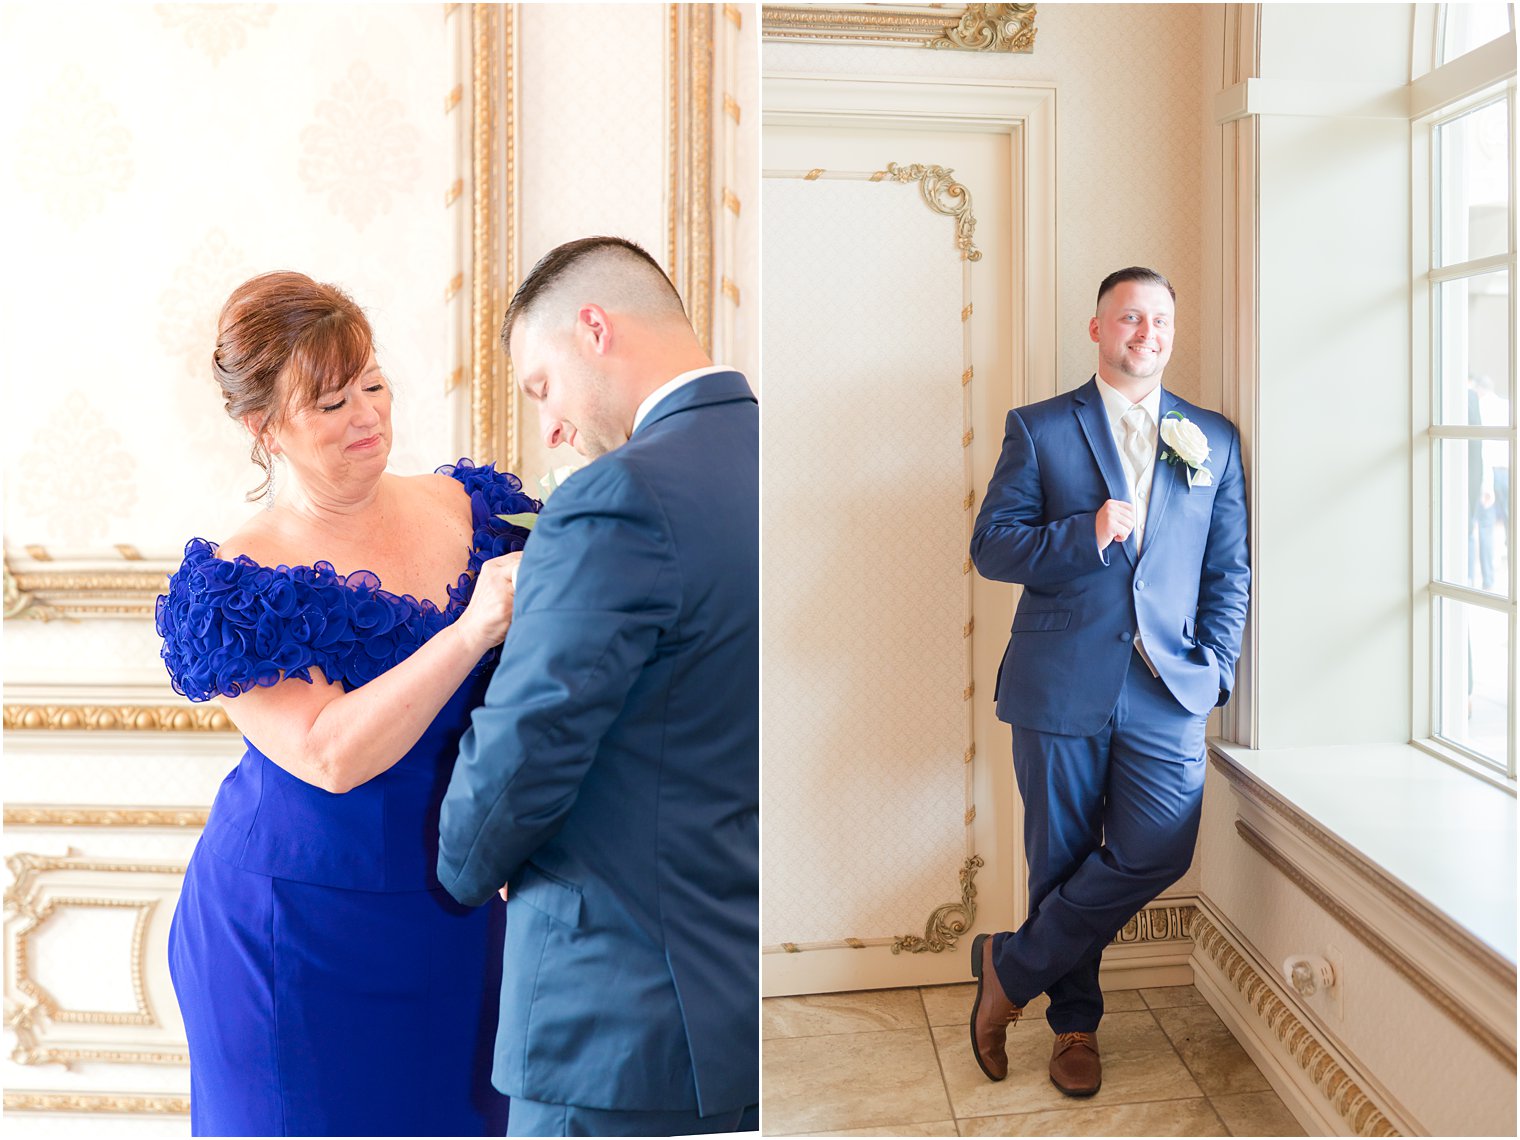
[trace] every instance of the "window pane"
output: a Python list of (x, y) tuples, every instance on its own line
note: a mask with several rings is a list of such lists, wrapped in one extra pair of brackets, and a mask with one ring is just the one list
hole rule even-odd
[(1439, 186), (1436, 263), (1444, 266), (1508, 251), (1508, 104), (1503, 98), (1439, 125), (1434, 132)]
[(1503, 596), (1508, 595), (1511, 542), (1508, 527), (1511, 465), (1510, 444), (1503, 440), (1439, 440), (1439, 454), (1441, 551), (1439, 577), (1449, 583), (1477, 588)]
[(1490, 426), (1508, 426), (1509, 331), (1511, 318), (1508, 271), (1501, 270), (1443, 283), (1436, 289), (1438, 352), (1437, 362), (1441, 397), (1440, 422), (1449, 425), (1484, 424)]
[(1463, 3), (1443, 5), (1443, 29), (1440, 62), (1444, 64), (1479, 46), (1503, 35), (1510, 30), (1509, 5), (1490, 3)]
[(1506, 764), (1508, 705), (1512, 684), (1509, 674), (1508, 617), (1503, 613), (1448, 599), (1440, 599), (1441, 685), (1439, 735), (1484, 756), (1502, 766)]

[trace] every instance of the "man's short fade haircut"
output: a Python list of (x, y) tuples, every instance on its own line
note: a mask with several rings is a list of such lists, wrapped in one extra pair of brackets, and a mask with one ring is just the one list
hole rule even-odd
[(664, 270), (646, 250), (635, 242), (615, 236), (592, 236), (567, 242), (556, 247), (540, 259), (517, 289), (507, 309), (501, 331), (501, 343), (508, 351), (511, 334), (516, 323), (555, 292), (555, 287), (572, 279), (582, 269), (608, 268), (633, 269), (646, 279), (663, 302), (659, 281), (668, 293), (670, 315), (686, 315), (680, 296)]
[(1105, 295), (1122, 283), (1133, 282), (1160, 286), (1166, 288), (1175, 304), (1176, 300), (1176, 291), (1168, 280), (1161, 274), (1153, 269), (1137, 266), (1131, 266), (1114, 272), (1108, 275), (1099, 286), (1095, 308), (1099, 307)]

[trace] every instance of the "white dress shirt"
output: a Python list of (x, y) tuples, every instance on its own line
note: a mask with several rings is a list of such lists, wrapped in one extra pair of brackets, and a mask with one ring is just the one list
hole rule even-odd
[(641, 403), (636, 411), (632, 431), (636, 432), (643, 420), (654, 407), (667, 396), (688, 383), (704, 376), (716, 373), (734, 371), (731, 367), (725, 366), (711, 365), (682, 373), (671, 379), (649, 394)]
[[(1100, 377), (1095, 376), (1097, 388), (1102, 399), (1125, 474), (1135, 514), (1134, 536), (1137, 550), (1141, 550), (1156, 464), (1157, 443), (1159, 438), (1160, 398), (1161, 389), (1159, 383), (1136, 404)], [(1143, 409), (1146, 415), (1141, 437), (1147, 444), (1147, 459), (1142, 469), (1137, 470), (1125, 451), (1124, 417), (1134, 406)], [(1142, 644), (1140, 633), (1136, 630), (1133, 645), (1154, 677), (1159, 675)]]

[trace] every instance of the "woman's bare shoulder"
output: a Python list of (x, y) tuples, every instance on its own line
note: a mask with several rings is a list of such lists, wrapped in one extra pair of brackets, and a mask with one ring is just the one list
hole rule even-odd
[(231, 560), (241, 556), (245, 556), (262, 565), (276, 565), (290, 561), (282, 556), (289, 544), (288, 537), (283, 535), (278, 519), (271, 517), (273, 512), (261, 511), (248, 519), (225, 540), (218, 545), (217, 556), (224, 560)]

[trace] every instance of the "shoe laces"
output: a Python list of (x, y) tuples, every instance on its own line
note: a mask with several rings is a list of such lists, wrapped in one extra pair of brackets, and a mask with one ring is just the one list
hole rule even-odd
[(1093, 1044), (1093, 1035), (1088, 1032), (1066, 1032), (1057, 1034), (1057, 1047), (1062, 1050), (1080, 1044), (1091, 1048)]
[(1021, 1018), (1023, 1010), (1023, 1006), (1011, 1005), (1006, 1020), (1007, 1025), (1011, 1027), (1019, 1022)]

